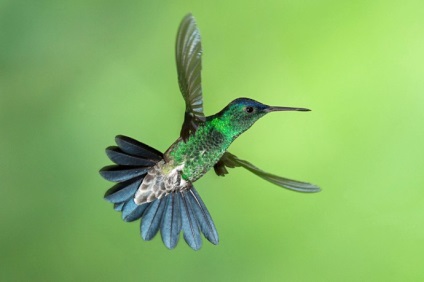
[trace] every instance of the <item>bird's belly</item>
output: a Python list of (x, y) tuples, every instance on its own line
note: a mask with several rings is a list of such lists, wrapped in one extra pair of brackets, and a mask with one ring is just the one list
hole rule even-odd
[(179, 139), (171, 146), (165, 154), (165, 158), (169, 158), (171, 160), (177, 165), (183, 165), (182, 174), (182, 178), (187, 181), (193, 182), (197, 180), (201, 177), (217, 163), (231, 143), (231, 139), (227, 138), (221, 133), (210, 127), (204, 126), (200, 126), (195, 133), (185, 142)]
[(184, 179), (189, 180), (191, 183), (197, 180), (201, 177), (215, 165), (219, 160), (225, 151), (220, 152), (215, 151), (208, 151), (204, 150), (199, 152), (197, 156), (190, 157), (186, 159), (184, 167), (182, 171), (182, 175)]

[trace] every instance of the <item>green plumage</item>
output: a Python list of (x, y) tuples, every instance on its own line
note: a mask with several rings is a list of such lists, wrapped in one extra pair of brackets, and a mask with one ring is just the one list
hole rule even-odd
[(178, 139), (170, 148), (165, 155), (165, 159), (168, 161), (174, 161), (174, 167), (184, 164), (184, 167), (182, 171), (182, 178), (191, 182), (195, 181), (205, 174), (219, 160), (231, 143), (232, 139), (220, 132), (209, 122), (208, 122), (198, 128), (195, 134), (193, 135), (185, 142), (181, 139)]

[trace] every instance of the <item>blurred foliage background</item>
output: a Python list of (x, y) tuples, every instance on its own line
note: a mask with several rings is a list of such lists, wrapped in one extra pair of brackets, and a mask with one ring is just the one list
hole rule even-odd
[[(185, 1), (7, 1), (0, 1), (0, 178), (1, 184), (0, 281), (346, 281), (423, 281), (424, 217), (424, 110), (424, 2), (419, 0), (391, 1)], [(116, 134), (129, 135), (163, 151), (177, 138), (183, 118), (184, 104), (178, 89), (174, 59), (174, 41), (179, 22), (188, 11), (195, 15), (203, 38), (203, 79), (205, 111), (209, 115), (218, 111), (234, 98), (244, 96), (275, 105), (309, 107), (313, 112), (273, 114), (261, 120), (232, 145), (231, 152), (270, 172), (320, 185), (324, 190), (318, 194), (306, 195), (283, 190), (241, 169), (232, 170), (224, 179), (210, 173), (195, 184), (213, 216), (220, 235), (220, 245), (214, 246), (205, 240), (201, 251), (192, 251), (182, 240), (174, 251), (166, 250), (158, 235), (151, 243), (140, 240), (138, 223), (124, 223), (102, 195), (112, 184), (102, 180), (97, 171), (109, 162), (103, 148), (113, 144)]]

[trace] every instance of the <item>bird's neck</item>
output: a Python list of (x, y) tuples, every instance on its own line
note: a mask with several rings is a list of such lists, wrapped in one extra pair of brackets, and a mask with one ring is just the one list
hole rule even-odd
[(230, 141), (231, 142), (235, 140), (244, 130), (242, 130), (236, 127), (234, 127), (231, 121), (231, 118), (227, 117), (224, 115), (220, 116), (214, 116), (208, 117), (206, 121), (205, 126), (210, 128), (220, 133), (224, 136), (224, 138)]

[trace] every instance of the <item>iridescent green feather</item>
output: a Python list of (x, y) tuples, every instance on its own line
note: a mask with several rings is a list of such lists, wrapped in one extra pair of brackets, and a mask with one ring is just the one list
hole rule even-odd
[(177, 140), (166, 154), (169, 159), (174, 161), (174, 167), (184, 164), (182, 172), (183, 179), (193, 182), (200, 178), (202, 176), (220, 159), (233, 140), (231, 137), (220, 132), (210, 121), (207, 121), (200, 126), (199, 126), (196, 132), (185, 142), (181, 139)]

